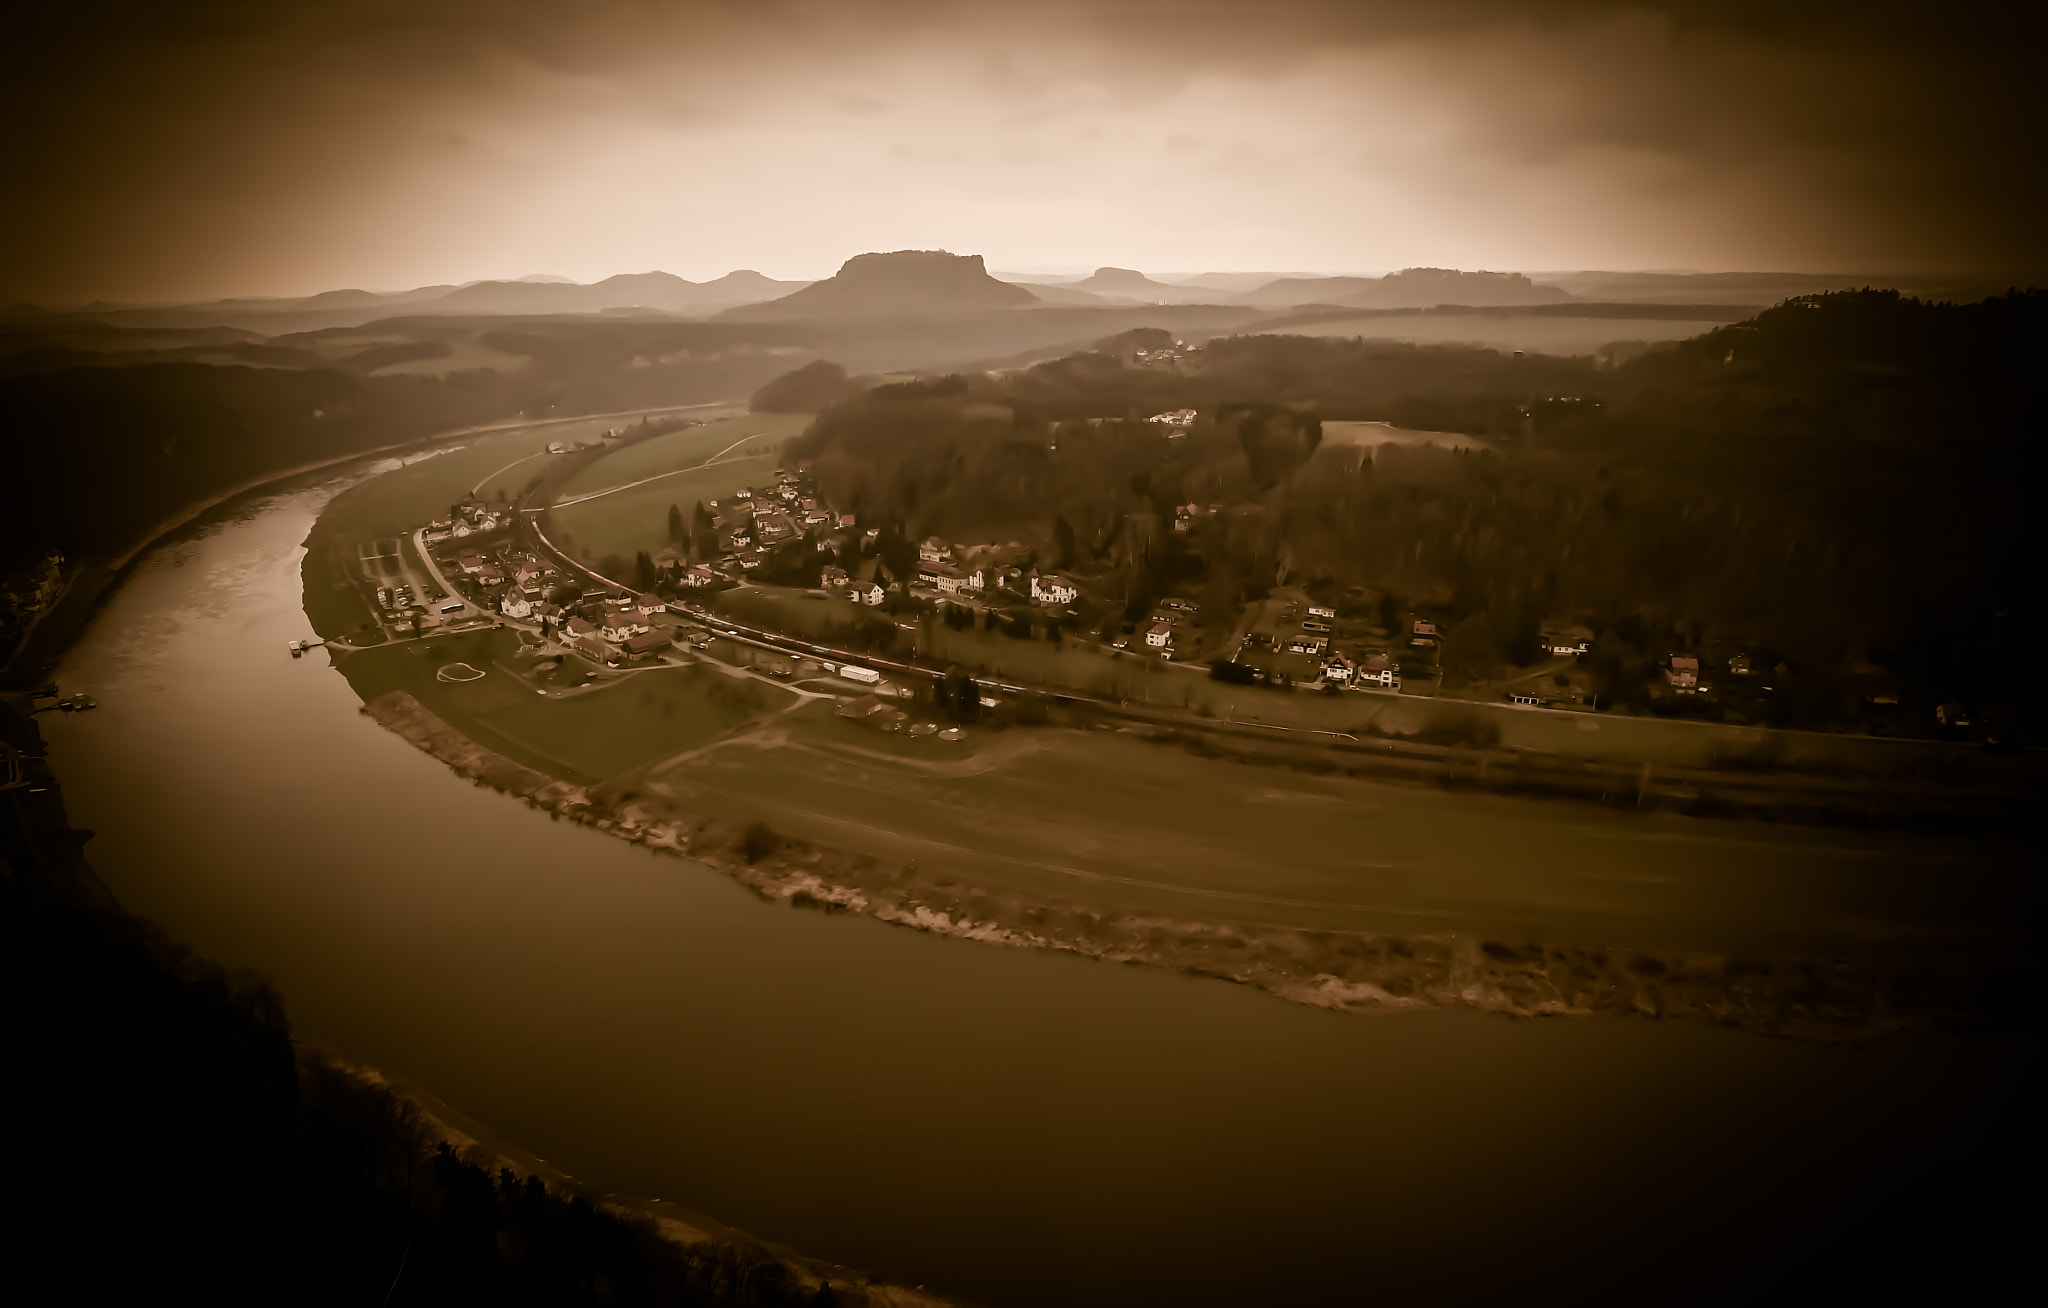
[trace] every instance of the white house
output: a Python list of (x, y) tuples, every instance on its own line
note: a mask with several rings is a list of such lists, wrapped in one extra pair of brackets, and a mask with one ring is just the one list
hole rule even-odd
[(921, 561), (931, 563), (943, 563), (950, 559), (950, 548), (947, 542), (935, 536), (925, 539), (919, 546), (919, 556)]
[(1355, 685), (1362, 686), (1370, 685), (1391, 689), (1399, 689), (1398, 666), (1384, 656), (1373, 656), (1365, 659), (1358, 665), (1353, 678)]
[(885, 601), (885, 591), (879, 582), (870, 581), (863, 587), (856, 585), (854, 592), (854, 599), (858, 602), (863, 602), (870, 605), (879, 606)]
[(1033, 602), (1055, 604), (1070, 604), (1078, 597), (1078, 590), (1068, 579), (1052, 574), (1034, 574), (1030, 580), (1030, 597)]
[(1171, 624), (1163, 621), (1154, 623), (1146, 632), (1145, 640), (1148, 647), (1164, 649), (1171, 646), (1174, 638), (1174, 631)]
[(707, 566), (701, 564), (692, 566), (683, 575), (682, 582), (686, 587), (697, 588), (716, 585), (721, 579), (717, 573)]
[(531, 616), (534, 606), (533, 602), (523, 591), (509, 590), (500, 599), (499, 606), (502, 613), (516, 619), (526, 619)]
[(1356, 671), (1355, 665), (1341, 653), (1331, 653), (1321, 665), (1322, 678), (1326, 681), (1340, 683), (1347, 683), (1351, 681)]
[(641, 618), (636, 609), (626, 608), (609, 611), (605, 616), (598, 634), (607, 641), (621, 642), (651, 629)]

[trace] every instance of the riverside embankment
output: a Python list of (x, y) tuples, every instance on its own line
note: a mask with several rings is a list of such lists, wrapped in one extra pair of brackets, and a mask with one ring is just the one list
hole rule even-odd
[(2035, 1025), (2047, 996), (2048, 968), (2028, 959), (1865, 959), (1670, 953), (1577, 945), (1522, 944), (1451, 932), (1401, 936), (1293, 929), (1106, 912), (1083, 901), (1037, 897), (915, 873), (866, 855), (795, 839), (686, 806), (629, 784), (576, 787), (480, 746), (403, 692), (391, 692), (364, 707), (370, 717), (462, 775), (548, 812), (642, 845), (709, 863), (765, 897), (799, 906), (864, 913), (893, 924), (984, 944), (1067, 952), (1102, 961), (1139, 964), (1248, 984), (1293, 1002), (1362, 1014), (1460, 1006), (1519, 1017), (1619, 1015), (1708, 1021), (1798, 1039), (1863, 1040), (1919, 1026)]

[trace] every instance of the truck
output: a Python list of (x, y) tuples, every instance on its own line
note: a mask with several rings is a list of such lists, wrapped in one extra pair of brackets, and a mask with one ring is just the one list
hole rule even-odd
[(880, 679), (880, 674), (872, 669), (848, 664), (841, 667), (838, 674), (842, 678), (866, 685), (875, 685)]

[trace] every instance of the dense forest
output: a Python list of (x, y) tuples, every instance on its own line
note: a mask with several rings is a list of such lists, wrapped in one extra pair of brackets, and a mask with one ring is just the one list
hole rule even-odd
[[(1144, 333), (1018, 372), (885, 385), (826, 409), (788, 452), (810, 462), (830, 499), (864, 516), (957, 540), (1026, 539), (1043, 565), (1072, 569), (1139, 608), (1161, 593), (1194, 594), (1227, 609), (1288, 582), (1344, 604), (1398, 603), (1446, 622), (1445, 669), (1475, 674), (1523, 658), (1541, 620), (1582, 621), (1599, 634), (1592, 657), (1618, 700), (1640, 695), (1663, 654), (1740, 650), (1782, 668), (1772, 720), (1821, 723), (1853, 717), (1855, 701), (1900, 702), (1904, 714), (1954, 700), (2003, 719), (2037, 720), (2043, 648), (2041, 586), (2027, 524), (2042, 469), (2039, 416), (2048, 382), (2048, 293), (2017, 293), (1960, 306), (1867, 291), (1803, 298), (1611, 370), (1593, 361), (1325, 338), (1223, 337), (1163, 368), (1136, 360), (1154, 342)], [(1486, 449), (1354, 444), (1323, 439), (1327, 420), (1366, 419), (1486, 438)], [(1185, 433), (1145, 417), (1183, 407), (1201, 415)], [(1197, 505), (1192, 532), (1173, 531), (1176, 506)]]

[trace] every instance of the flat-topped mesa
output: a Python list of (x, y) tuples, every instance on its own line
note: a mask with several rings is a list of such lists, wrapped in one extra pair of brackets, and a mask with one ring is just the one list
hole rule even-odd
[(939, 316), (997, 311), (1035, 303), (1038, 298), (1025, 288), (1000, 281), (987, 274), (982, 256), (908, 250), (860, 255), (848, 260), (835, 276), (773, 301), (729, 311), (726, 317), (757, 320), (868, 316), (878, 317)]

